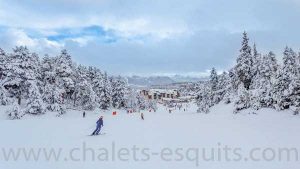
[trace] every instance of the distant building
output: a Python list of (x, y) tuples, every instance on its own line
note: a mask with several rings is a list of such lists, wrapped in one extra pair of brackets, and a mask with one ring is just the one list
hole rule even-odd
[(142, 95), (147, 99), (152, 100), (161, 100), (165, 98), (174, 99), (178, 98), (179, 96), (180, 98), (180, 95), (178, 91), (173, 89), (150, 89), (148, 90), (141, 90), (140, 93)]

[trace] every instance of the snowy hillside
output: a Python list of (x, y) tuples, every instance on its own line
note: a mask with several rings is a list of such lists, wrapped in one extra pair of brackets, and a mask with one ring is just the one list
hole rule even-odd
[[(7, 169), (29, 169), (33, 168), (54, 169), (63, 169), (67, 168), (78, 169), (86, 168), (125, 169), (131, 168), (148, 169), (166, 168), (181, 169), (205, 168), (214, 169), (228, 169), (237, 168), (250, 169), (257, 168), (280, 169), (285, 168), (296, 169), (300, 167), (299, 162), (294, 160), (294, 156), (291, 152), (291, 161), (284, 160), (286, 156), (282, 153), (282, 161), (278, 160), (279, 156), (278, 148), (299, 148), (299, 134), (300, 127), (299, 116), (293, 116), (291, 111), (279, 112), (269, 109), (262, 109), (254, 114), (250, 113), (246, 110), (236, 115), (232, 114), (233, 104), (225, 105), (221, 104), (213, 107), (210, 114), (196, 113), (196, 106), (190, 106), (186, 112), (175, 110), (170, 114), (165, 107), (160, 106), (158, 111), (154, 112), (143, 111), (146, 120), (141, 121), (139, 113), (126, 114), (123, 110), (113, 117), (110, 112), (101, 113), (97, 111), (87, 112), (87, 117), (83, 119), (80, 112), (76, 111), (69, 112), (60, 118), (55, 117), (55, 113), (42, 116), (26, 117), (22, 120), (0, 120), (0, 131), (2, 135), (0, 140), (1, 150), (0, 168)], [(32, 156), (27, 162), (21, 154), (17, 163), (11, 160), (5, 162), (3, 152), (10, 149), (17, 152), (19, 148), (36, 152), (43, 148), (42, 152), (53, 150), (59, 154), (58, 160), (51, 159), (47, 161), (41, 152), (37, 163)], [(94, 136), (87, 136), (94, 130), (95, 122), (100, 115), (104, 115), (104, 125), (103, 129), (104, 135)], [(261, 148), (254, 153), (253, 159), (249, 158), (249, 152), (255, 148)], [(224, 149), (225, 145), (238, 152), (229, 151), (226, 157)], [(275, 156), (273, 160), (268, 161), (272, 156), (273, 149)], [(205, 157), (201, 154), (206, 151)], [(95, 153), (95, 158), (93, 161), (93, 153)], [(212, 155), (213, 150), (216, 154)], [(217, 155), (219, 150), (221, 154)]]

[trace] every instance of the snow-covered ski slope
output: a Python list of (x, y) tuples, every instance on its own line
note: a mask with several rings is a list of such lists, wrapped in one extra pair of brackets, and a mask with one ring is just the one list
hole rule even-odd
[[(89, 169), (93, 168), (114, 169), (191, 169), (195, 168), (212, 169), (252, 169), (256, 168), (271, 169), (300, 169), (300, 162), (295, 160), (294, 152), (290, 151), (290, 161), (286, 161), (285, 152), (278, 152), (284, 148), (296, 148), (300, 153), (300, 117), (292, 115), (291, 111), (283, 111), (279, 112), (269, 109), (263, 109), (253, 114), (249, 109), (237, 115), (232, 114), (232, 105), (224, 105), (220, 104), (212, 108), (210, 115), (196, 113), (196, 107), (191, 105), (186, 112), (176, 110), (170, 114), (166, 108), (160, 107), (157, 112), (144, 112), (145, 120), (140, 120), (140, 114), (136, 113), (128, 114), (124, 111), (118, 111), (117, 116), (112, 116), (110, 112), (87, 112), (87, 117), (83, 119), (80, 112), (71, 111), (59, 119), (52, 114), (36, 117), (27, 117), (23, 120), (0, 120), (0, 134), (1, 160), (0, 169), (30, 169), (34, 168), (47, 169)], [(5, 159), (3, 151), (9, 152), (9, 150), (27, 152), (32, 151), (36, 152), (41, 151), (38, 160), (30, 159), (26, 161), (21, 152), (18, 160)], [(95, 128), (95, 122), (100, 115), (104, 115), (104, 125), (103, 130), (106, 134), (93, 137), (88, 136)], [(55, 149), (57, 155), (60, 151), (59, 159), (46, 160), (44, 153)], [(253, 151), (251, 159), (249, 151)], [(224, 150), (227, 146), (227, 156)]]

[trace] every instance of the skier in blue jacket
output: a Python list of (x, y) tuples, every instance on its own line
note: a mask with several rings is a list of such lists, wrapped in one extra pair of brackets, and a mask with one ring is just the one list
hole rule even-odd
[(102, 126), (103, 128), (103, 117), (102, 115), (96, 123), (97, 124), (96, 128), (92, 134), (93, 135), (99, 135), (99, 133), (101, 129)]

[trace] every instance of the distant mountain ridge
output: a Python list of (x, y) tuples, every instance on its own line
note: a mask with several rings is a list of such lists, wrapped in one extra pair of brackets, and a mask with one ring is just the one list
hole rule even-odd
[(169, 76), (151, 76), (147, 77), (139, 76), (133, 75), (135, 76), (131, 76), (127, 77), (128, 81), (128, 82), (130, 85), (139, 86), (149, 86), (162, 85), (166, 85), (175, 83), (188, 82), (196, 82), (204, 80), (208, 78), (201, 78), (186, 76), (179, 75)]

